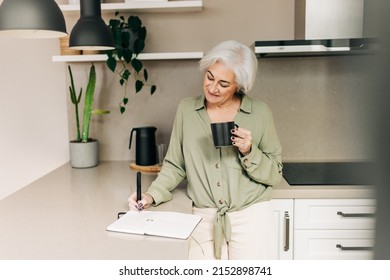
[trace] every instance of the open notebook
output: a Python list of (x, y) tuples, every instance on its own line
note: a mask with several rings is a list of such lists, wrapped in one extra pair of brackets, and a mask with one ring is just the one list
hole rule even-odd
[(201, 221), (201, 217), (197, 215), (174, 212), (156, 211), (128, 211), (127, 213), (107, 227), (108, 231), (137, 234), (149, 235), (183, 239), (187, 239), (200, 221)]

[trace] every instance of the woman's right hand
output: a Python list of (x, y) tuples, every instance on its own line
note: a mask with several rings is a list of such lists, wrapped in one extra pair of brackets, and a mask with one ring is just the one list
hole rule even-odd
[(137, 193), (135, 192), (128, 198), (129, 206), (130, 210), (137, 210), (137, 211), (145, 209), (151, 206), (154, 201), (153, 197), (150, 194), (146, 193), (142, 193), (141, 196), (141, 200), (139, 201), (137, 201)]

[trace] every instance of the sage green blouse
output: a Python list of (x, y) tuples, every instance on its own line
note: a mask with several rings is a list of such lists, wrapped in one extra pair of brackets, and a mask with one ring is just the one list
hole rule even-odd
[(230, 224), (226, 212), (240, 210), (258, 202), (269, 200), (272, 192), (272, 186), (280, 182), (282, 176), (281, 147), (276, 131), (271, 111), (264, 102), (253, 100), (244, 93), (239, 111), (234, 118), (235, 123), (241, 127), (250, 130), (252, 134), (252, 150), (247, 156), (241, 156), (237, 148), (233, 146), (218, 148), (214, 148), (210, 125), (210, 120), (206, 111), (204, 96), (186, 98), (181, 101), (178, 107), (166, 156), (162, 168), (157, 177), (147, 191), (154, 199), (155, 206), (172, 198), (171, 191), (186, 178), (188, 183), (187, 192), (195, 207), (202, 208), (210, 207), (218, 209), (215, 223), (214, 240), (216, 257), (219, 258), (223, 239), (230, 240)]

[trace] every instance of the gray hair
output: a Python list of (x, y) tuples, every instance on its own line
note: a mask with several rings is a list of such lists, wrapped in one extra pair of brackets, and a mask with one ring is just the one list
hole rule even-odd
[(239, 91), (242, 93), (246, 93), (251, 90), (254, 84), (256, 78), (257, 68), (258, 64), (257, 59), (253, 51), (248, 47), (236, 41), (229, 40), (221, 43), (217, 45), (208, 52), (199, 62), (200, 70), (204, 72), (212, 65), (217, 62), (219, 62), (223, 64), (234, 72), (236, 81), (239, 87)]

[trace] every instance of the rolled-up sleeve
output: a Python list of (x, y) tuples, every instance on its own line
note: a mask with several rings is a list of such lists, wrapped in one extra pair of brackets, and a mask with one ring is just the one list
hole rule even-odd
[(183, 133), (182, 127), (183, 119), (181, 106), (179, 105), (176, 115), (174, 123), (170, 140), (170, 144), (165, 157), (162, 168), (157, 177), (155, 181), (152, 183), (147, 192), (153, 197), (155, 205), (168, 201), (172, 199), (171, 191), (186, 178), (185, 164), (184, 160), (182, 143)]
[(268, 107), (265, 107), (264, 113), (262, 116), (263, 120), (262, 124), (263, 128), (261, 129), (262, 133), (258, 143), (252, 143), (252, 147), (251, 151), (248, 155), (244, 156), (239, 155), (241, 165), (250, 178), (264, 185), (271, 186), (278, 184), (281, 180), (282, 176), (281, 147), (277, 134), (272, 114)]

